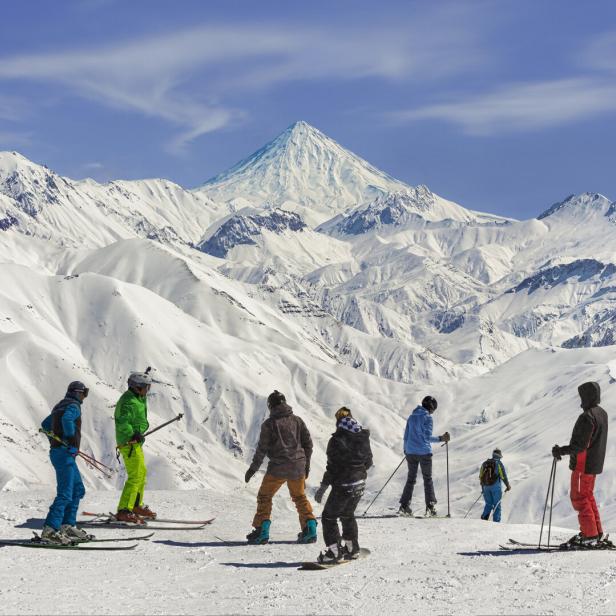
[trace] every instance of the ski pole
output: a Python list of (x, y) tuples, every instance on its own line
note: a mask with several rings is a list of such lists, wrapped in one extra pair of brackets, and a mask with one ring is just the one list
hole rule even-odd
[[(548, 530), (548, 547), (550, 547), (551, 528), (552, 522), (553, 500), (554, 497), (555, 481), (557, 464), (554, 465), (554, 470), (552, 482), (552, 487), (550, 501), (550, 510)], [(555, 459), (557, 463), (557, 461), (559, 460)]]
[(555, 457), (553, 459), (548, 486), (545, 501), (542, 519), (538, 548), (542, 547), (541, 546), (542, 537), (547, 506), (550, 493), (551, 484), (552, 484), (555, 473), (556, 463), (557, 461)]
[(143, 435), (143, 437), (148, 436), (174, 422), (181, 420), (184, 415), (180, 412), (176, 417), (150, 430)]
[[(116, 470), (108, 466), (97, 460), (91, 456), (80, 450), (78, 450), (76, 455), (77, 455), (93, 465), (98, 465), (111, 472), (116, 472)], [(70, 445), (52, 432), (39, 428), (39, 432), (44, 434), (58, 442), (68, 449)]]
[(468, 515), (469, 515), (472, 509), (479, 500), (483, 495), (483, 486), (480, 494), (477, 498), (473, 503), (464, 516), (464, 519), (466, 519)]
[(450, 512), (450, 491), (449, 468), (449, 462), (448, 445), (448, 441), (445, 442), (446, 448), (446, 465), (447, 487), (447, 518), (451, 517)]
[(368, 506), (362, 515), (362, 517), (364, 517), (372, 505), (376, 500), (386, 486), (393, 477), (407, 457), (405, 455), (391, 475)]

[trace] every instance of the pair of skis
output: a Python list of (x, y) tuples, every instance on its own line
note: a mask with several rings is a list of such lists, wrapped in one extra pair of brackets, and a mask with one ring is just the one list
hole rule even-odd
[(94, 543), (102, 543), (132, 541), (148, 541), (155, 533), (150, 533), (146, 535), (127, 538), (116, 537), (100, 539), (94, 538), (86, 540), (76, 540), (68, 544), (59, 544), (50, 542), (43, 539), (34, 532), (34, 537), (29, 540), (0, 540), (0, 545), (32, 548), (77, 550), (81, 551), (85, 550), (98, 551), (122, 551), (131, 550), (137, 547), (137, 543), (126, 546), (105, 546), (97, 547), (88, 545)]
[(521, 542), (513, 539), (508, 540), (508, 545), (499, 545), (502, 550), (527, 553), (530, 551), (537, 552), (552, 552), (583, 551), (606, 550), (615, 550), (616, 548), (606, 535), (605, 539), (594, 545), (581, 545), (562, 543), (564, 544), (546, 546), (548, 545), (539, 546), (534, 543)]
[(113, 513), (96, 513), (83, 511), (82, 515), (92, 518), (91, 520), (81, 520), (76, 523), (81, 528), (103, 528), (126, 529), (137, 529), (183, 531), (199, 530), (212, 523), (216, 518), (201, 520), (165, 519), (157, 518), (146, 521), (142, 524), (118, 521)]

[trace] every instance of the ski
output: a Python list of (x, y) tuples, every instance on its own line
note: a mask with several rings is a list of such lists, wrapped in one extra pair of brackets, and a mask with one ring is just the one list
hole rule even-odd
[[(195, 525), (204, 526), (212, 523), (217, 518), (213, 518), (204, 520), (192, 520), (170, 519), (154, 518), (149, 520), (153, 522), (166, 524), (167, 523), (176, 524)], [(82, 515), (109, 520), (110, 521), (117, 522), (113, 513), (96, 513), (84, 511), (83, 510)], [(148, 520), (149, 519), (144, 518), (147, 524)]]
[(136, 524), (108, 521), (103, 520), (99, 521), (84, 521), (78, 520), (76, 525), (80, 528), (95, 529), (113, 529), (136, 530), (156, 530), (179, 531), (190, 531), (203, 529), (207, 525), (166, 526), (162, 525), (160, 526), (148, 524)]
[(297, 570), (310, 571), (327, 570), (348, 564), (360, 559), (366, 558), (370, 554), (370, 550), (361, 547), (356, 558), (348, 560), (343, 559), (334, 563), (320, 563), (317, 561), (307, 561), (302, 563)]
[[(545, 548), (550, 550), (554, 549), (562, 551), (576, 551), (607, 550), (614, 550), (616, 547), (606, 537), (603, 542), (601, 542), (597, 545), (584, 546), (582, 545), (573, 545), (564, 543), (560, 543), (556, 545), (545, 546), (541, 546), (540, 550)], [(513, 539), (509, 539), (510, 545), (522, 548), (538, 548), (537, 544), (524, 543)]]
[(83, 543), (79, 543), (63, 545), (44, 542), (39, 542), (31, 540), (0, 540), (0, 545), (20, 547), (48, 549), (71, 550), (83, 551), (81, 550), (100, 551), (122, 551), (131, 550), (137, 547), (137, 543), (127, 546), (106, 546), (98, 547), (83, 545)]
[[(443, 515), (438, 515), (436, 516), (411, 516), (415, 519), (447, 519), (451, 518), (451, 516)], [(408, 516), (400, 516), (403, 517), (410, 517)]]
[(118, 537), (106, 538), (96, 538), (82, 541), (78, 540), (74, 542), (79, 544), (88, 543), (114, 542), (131, 541), (146, 541), (150, 539), (155, 533), (153, 532), (146, 535), (126, 537), (122, 538)]
[(564, 550), (557, 546), (551, 546), (549, 547), (545, 546), (537, 547), (537, 545), (528, 546), (518, 545), (499, 545), (499, 548), (503, 551), (514, 553), (525, 554), (529, 554), (545, 552), (552, 552), (556, 551), (563, 552), (569, 550)]

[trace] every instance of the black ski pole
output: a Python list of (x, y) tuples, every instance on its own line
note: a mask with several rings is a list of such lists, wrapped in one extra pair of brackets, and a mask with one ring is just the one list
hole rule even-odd
[(406, 457), (405, 455), (402, 460), (401, 460), (399, 464), (385, 483), (374, 498), (370, 503), (362, 515), (362, 517), (364, 517), (372, 505), (376, 500), (386, 486), (393, 477), (404, 461), (405, 461)]
[[(551, 529), (552, 521), (553, 502), (555, 483), (555, 479), (556, 475), (557, 463), (554, 466), (554, 471), (552, 481), (552, 487), (550, 501), (550, 513), (549, 517), (548, 536), (548, 542), (547, 544), (549, 548), (550, 546)], [(556, 462), (558, 461), (555, 457)]]
[(551, 485), (553, 481), (553, 477), (555, 472), (556, 458), (553, 458), (552, 466), (551, 468), (549, 480), (544, 507), (541, 527), (539, 540), (538, 547), (540, 550), (541, 545), (543, 530), (548, 501), (550, 493)]
[(468, 515), (469, 515), (472, 509), (479, 500), (483, 495), (483, 486), (480, 494), (477, 498), (473, 503), (464, 516), (464, 519), (466, 519)]
[(447, 517), (451, 517), (450, 512), (450, 490), (449, 469), (449, 465), (448, 444), (447, 440), (445, 444), (446, 446), (446, 459), (447, 491)]
[(148, 436), (174, 422), (179, 421), (183, 416), (182, 412), (174, 418), (150, 430), (143, 435), (143, 437)]

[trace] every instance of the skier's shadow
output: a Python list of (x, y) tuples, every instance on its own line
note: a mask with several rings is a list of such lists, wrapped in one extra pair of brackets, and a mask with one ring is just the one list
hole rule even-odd
[[(190, 548), (209, 547), (263, 547), (261, 546), (253, 546), (244, 541), (228, 541), (224, 540), (216, 541), (211, 541), (189, 542), (170, 540), (157, 540), (152, 542), (155, 543), (162, 544), (174, 547), (186, 547)], [(297, 541), (286, 540), (288, 541), (280, 540), (282, 541), (269, 541), (267, 545), (297, 545)]]
[(228, 566), (238, 568), (264, 568), (268, 569), (275, 568), (294, 568), (296, 569), (302, 565), (302, 562), (290, 562), (279, 561), (275, 562), (270, 562), (248, 563), (231, 562), (219, 563), (224, 566)]
[(14, 528), (24, 528), (36, 530), (42, 530), (45, 520), (46, 519), (38, 518), (28, 518), (25, 522), (15, 525)]

